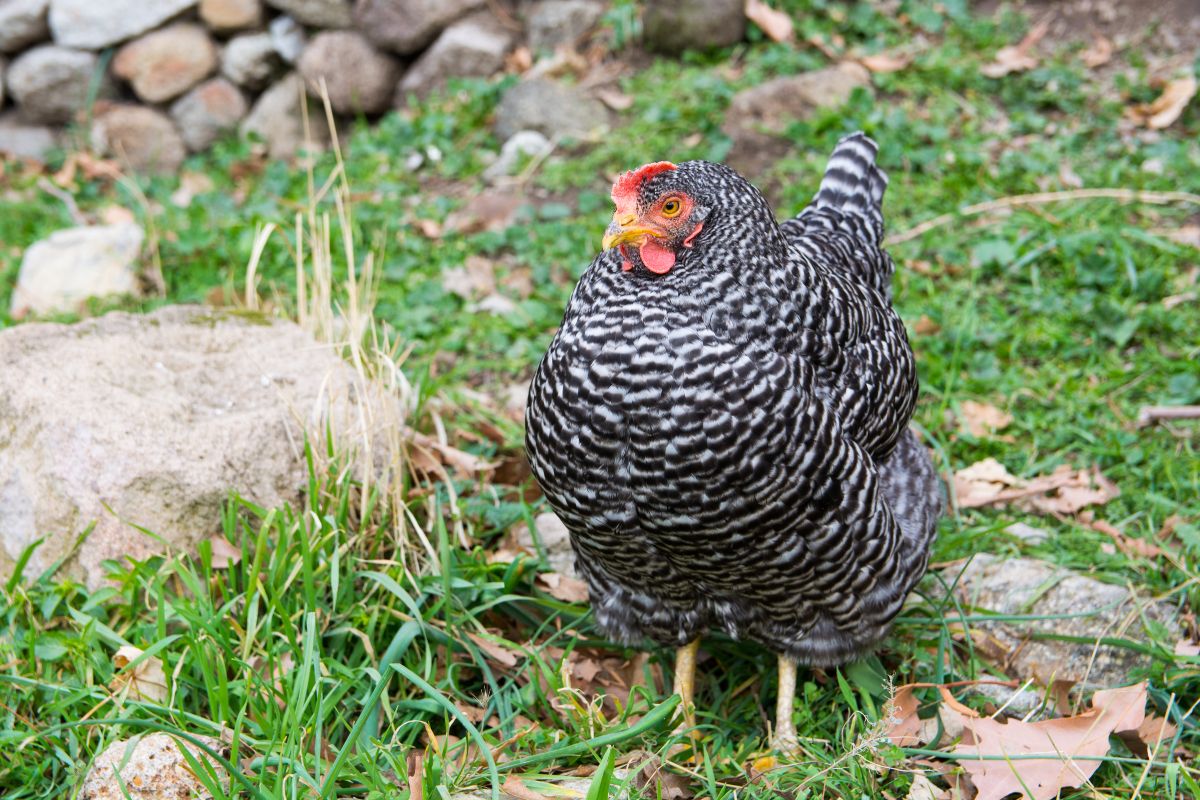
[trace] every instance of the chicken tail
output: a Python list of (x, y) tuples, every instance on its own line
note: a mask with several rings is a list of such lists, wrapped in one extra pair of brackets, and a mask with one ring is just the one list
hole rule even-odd
[(879, 146), (860, 131), (841, 138), (832, 153), (818, 191), (809, 208), (838, 210), (844, 215), (858, 216), (868, 222), (867, 230), (861, 232), (871, 244), (880, 244), (883, 236), (882, 200), (888, 184), (888, 176), (875, 162)]

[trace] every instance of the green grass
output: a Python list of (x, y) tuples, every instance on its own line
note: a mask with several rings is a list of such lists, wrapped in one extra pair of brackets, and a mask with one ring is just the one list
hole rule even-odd
[[(516, 487), (462, 479), (407, 499), (437, 553), (420, 569), (401, 569), (391, 538), (400, 510), (374, 496), (371, 515), (361, 515), (362, 486), (316, 458), (304, 508), (259, 509), (231, 497), (223, 532), (242, 557), (226, 569), (213, 566), (210, 552), (112, 566), (113, 585), (91, 592), (60, 574), (26, 575), (0, 592), (0, 793), (7, 798), (69, 797), (92, 757), (111, 741), (154, 728), (233, 738), (247, 797), (404, 797), (413, 760), (420, 761), (426, 798), (520, 773), (534, 789), (577, 767), (612, 765), (637, 749), (667, 755), (673, 743), (667, 693), (652, 678), (670, 670), (669, 653), (654, 651), (643, 667), (646, 685), (599, 699), (568, 684), (562, 665), (608, 658), (632, 677), (634, 655), (600, 640), (585, 607), (558, 602), (533, 583), (538, 563), (489, 564), (489, 549), (512, 525), (537, 513)], [(940, 329), (912, 336), (924, 389), (916, 419), (950, 471), (991, 455), (1020, 477), (1046, 473), (1060, 463), (1100, 468), (1122, 492), (1098, 514), (1132, 536), (1150, 540), (1171, 514), (1185, 518), (1163, 559), (1104, 552), (1109, 538), (1078, 523), (999, 510), (965, 512), (942, 521), (935, 562), (982, 552), (1040, 557), (1111, 582), (1200, 608), (1200, 461), (1195, 424), (1134, 429), (1140, 406), (1200, 402), (1200, 301), (1164, 307), (1163, 298), (1195, 289), (1200, 252), (1162, 234), (1198, 219), (1198, 207), (1073, 201), (961, 219), (894, 247), (897, 307), (911, 327), (924, 314)], [(489, 458), (518, 458), (521, 428), (478, 398), (529, 376), (610, 214), (609, 176), (646, 160), (724, 157), (723, 112), (735, 91), (773, 76), (827, 65), (816, 49), (770, 44), (752, 31), (750, 43), (724, 52), (655, 62), (622, 80), (635, 104), (600, 142), (565, 146), (537, 170), (516, 224), (503, 232), (423, 238), (416, 220), (444, 220), (479, 181), (483, 151), (499, 149), (486, 123), (506, 83), (463, 82), (418, 108), (353, 133), (346, 155), (346, 176), (359, 195), (350, 234), (377, 254), (377, 316), (412, 352), (403, 365), (418, 394), (418, 426), (435, 396), (454, 442)], [(961, 3), (901, 3), (903, 15), (817, 0), (791, 3), (802, 39), (838, 33), (864, 53), (928, 40), (909, 69), (875, 78), (875, 89), (791, 127), (794, 150), (758, 179), (779, 188), (778, 211), (792, 214), (811, 196), (834, 140), (859, 127), (876, 137), (892, 181), (884, 207), (893, 233), (964, 205), (1014, 194), (1066, 188), (1059, 168), (1067, 164), (1086, 185), (1166, 191), (1200, 188), (1200, 109), (1195, 105), (1158, 138), (1132, 136), (1120, 120), (1124, 104), (1153, 97), (1146, 71), (1115, 87), (1086, 72), (1068, 49), (1029, 72), (993, 81), (978, 72), (996, 49), (1019, 38), (1027, 23), (1012, 14), (997, 22), (967, 17)], [(802, 673), (796, 712), (804, 758), (750, 782), (774, 696), (771, 656), (753, 647), (714, 637), (698, 690), (701, 755), (689, 774), (696, 794), (712, 798), (904, 796), (909, 780), (901, 752), (876, 738), (887, 675), (897, 683), (968, 679), (997, 670), (955, 640), (947, 622), (968, 611), (944, 606), (930, 576), (877, 658), (830, 674)], [(187, 166), (211, 177), (216, 188), (181, 208), (171, 204), (172, 180), (144, 182), (148, 208), (123, 185), (79, 179), (72, 192), (85, 214), (115, 203), (154, 218), (167, 285), (165, 298), (114, 304), (127, 309), (239, 296), (257, 225), (290, 222), (306, 203), (303, 171), (253, 159), (249, 145), (231, 141)], [(22, 246), (71, 223), (64, 206), (36, 186), (37, 176), (9, 164), (0, 177), (0, 315), (5, 314)], [(1181, 713), (1200, 698), (1200, 662), (1174, 656), (1165, 632), (1150, 628), (1128, 646), (1145, 650), (1152, 705), (1163, 714), (1172, 695), (1181, 732), (1162, 761), (1183, 764), (1200, 746), (1196, 722)], [(533, 288), (508, 315), (474, 312), (442, 286), (442, 273), (474, 254), (496, 261), (498, 279), (528, 273)], [(173, 691), (164, 705), (111, 698), (112, 654), (123, 642), (155, 650)], [(259, 264), (260, 292), (272, 313), (295, 314), (291, 254), (276, 242)], [(948, 415), (965, 399), (986, 400), (1014, 414), (1009, 440), (961, 434)], [(1130, 797), (1145, 765), (1119, 746), (1092, 779), (1109, 797)], [(1196, 793), (1196, 773), (1177, 767), (1150, 770), (1141, 797), (1186, 797)], [(1050, 530), (1046, 545), (1024, 546), (1003, 531), (1016, 518)], [(404, 157), (433, 147), (444, 157), (410, 175)], [(635, 34), (626, 2), (608, 15), (619, 38)], [(479, 755), (531, 727), (491, 768)], [(463, 524), (477, 546), (458, 547), (452, 524)], [(425, 748), (429, 737), (450, 733), (449, 749)], [(461, 514), (449, 517), (452, 488)]]

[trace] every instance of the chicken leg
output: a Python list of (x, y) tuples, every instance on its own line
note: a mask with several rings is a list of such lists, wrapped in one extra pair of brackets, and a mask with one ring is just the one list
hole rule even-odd
[(785, 755), (794, 755), (799, 749), (798, 738), (792, 716), (797, 678), (797, 664), (794, 659), (782, 654), (778, 656), (778, 687), (775, 729), (771, 744), (774, 749)]
[(700, 642), (698, 638), (677, 649), (674, 673), (673, 693), (681, 696), (681, 703), (679, 708), (683, 714), (683, 720), (674, 732), (681, 733), (690, 729), (693, 740), (697, 739), (694, 699), (694, 691), (696, 658)]

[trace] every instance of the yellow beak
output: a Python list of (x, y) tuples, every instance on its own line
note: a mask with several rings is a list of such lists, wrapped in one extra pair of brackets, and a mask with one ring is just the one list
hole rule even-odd
[(622, 214), (618, 212), (614, 217), (606, 231), (601, 246), (606, 250), (624, 244), (632, 244), (639, 246), (652, 236), (661, 238), (662, 234), (652, 228), (635, 226), (637, 219), (635, 215), (628, 213)]

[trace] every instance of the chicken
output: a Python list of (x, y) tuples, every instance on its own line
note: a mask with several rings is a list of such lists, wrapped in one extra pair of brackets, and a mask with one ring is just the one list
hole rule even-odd
[(526, 443), (530, 465), (550, 505), (566, 524), (599, 626), (612, 638), (627, 645), (649, 640), (677, 647), (676, 691), (682, 695), (690, 726), (696, 649), (701, 635), (713, 628), (777, 652), (780, 677), (774, 743), (785, 751), (795, 745), (792, 705), (797, 664), (832, 667), (867, 653), (885, 637), (906, 596), (926, 569), (942, 499), (932, 460), (908, 427), (918, 394), (914, 358), (902, 322), (890, 303), (893, 263), (882, 247), (884, 174), (875, 164), (876, 144), (859, 132), (838, 143), (812, 204), (780, 225), (760, 192), (728, 166), (703, 161), (651, 163), (618, 178), (611, 194), (617, 208), (598, 255), (577, 284), (562, 322), (529, 388)]

